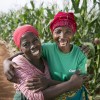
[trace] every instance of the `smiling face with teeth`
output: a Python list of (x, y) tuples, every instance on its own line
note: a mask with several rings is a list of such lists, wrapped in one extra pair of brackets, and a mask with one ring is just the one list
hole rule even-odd
[(30, 32), (25, 33), (23, 36), (22, 34), (20, 45), (21, 45), (20, 49), (21, 47), (21, 50), (24, 54), (27, 59), (32, 60), (36, 59), (40, 59), (41, 55), (41, 44), (39, 38), (34, 34)]
[(71, 44), (70, 43), (74, 35), (74, 34), (71, 28), (64, 26), (60, 27), (58, 27), (54, 29), (53, 34), (53, 38), (57, 44), (60, 50), (65, 53), (70, 52), (71, 48)]

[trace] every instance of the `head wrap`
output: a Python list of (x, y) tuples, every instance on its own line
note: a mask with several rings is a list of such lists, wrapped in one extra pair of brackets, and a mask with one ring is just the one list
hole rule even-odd
[(13, 39), (15, 43), (15, 44), (19, 49), (20, 47), (20, 40), (23, 34), (25, 34), (27, 32), (31, 32), (37, 36), (38, 36), (38, 32), (33, 26), (29, 25), (24, 25), (19, 27), (14, 31), (13, 35)]
[(74, 16), (75, 15), (71, 12), (58, 12), (54, 17), (54, 18), (50, 24), (50, 28), (52, 33), (53, 33), (54, 29), (58, 27), (66, 26), (71, 28), (74, 33), (76, 32), (77, 26)]

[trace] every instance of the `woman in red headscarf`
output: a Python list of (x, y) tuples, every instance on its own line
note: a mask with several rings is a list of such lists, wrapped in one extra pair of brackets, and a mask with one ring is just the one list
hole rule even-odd
[[(67, 12), (58, 12), (54, 17), (54, 18), (50, 24), (50, 27), (55, 43), (49, 43), (43, 44), (43, 54), (44, 58), (48, 61), (49, 68), (50, 70), (50, 74), (52, 78), (52, 79), (57, 80), (64, 81), (68, 81), (73, 74), (78, 70), (79, 70), (81, 75), (85, 75), (87, 72), (87, 65), (86, 67), (87, 58), (85, 54), (81, 51), (79, 47), (74, 44), (72, 44), (72, 40), (77, 29), (77, 25), (74, 16), (75, 15), (71, 12), (65, 13)], [(63, 96), (60, 96), (58, 100), (60, 99), (67, 100), (83, 100), (83, 91), (84, 91), (86, 95), (86, 90), (84, 86), (78, 91), (70, 94), (73, 96), (68, 97), (68, 93), (64, 94), (65, 99), (63, 99)], [(87, 94), (86, 97), (87, 99)]]
[[(82, 75), (86, 74), (87, 69), (86, 68), (86, 63), (87, 59), (85, 55), (80, 49), (79, 47), (71, 43), (72, 39), (73, 38), (76, 31), (77, 25), (75, 20), (74, 15), (73, 13), (59, 12), (54, 17), (54, 18), (50, 24), (50, 28), (53, 36), (53, 38), (55, 41), (55, 43), (44, 43), (42, 46), (42, 55), (47, 62), (48, 62), (50, 74), (52, 79), (58, 81), (65, 82), (73, 79), (72, 75), (78, 70), (79, 70)], [(86, 94), (86, 91), (84, 87), (83, 87), (78, 90), (79, 91), (74, 92), (74, 96), (70, 97), (69, 98), (67, 93), (63, 94), (65, 95), (60, 96), (58, 100), (60, 99), (63, 100), (64, 97), (64, 100), (83, 100), (82, 92), (83, 94), (84, 90)], [(35, 86), (38, 84), (33, 78), (30, 82), (29, 80), (27, 86), (34, 88), (34, 89), (38, 87)], [(78, 81), (76, 79), (76, 81), (74, 80), (72, 84), (69, 84), (73, 86), (74, 84), (73, 91), (77, 86), (75, 88), (75, 83), (76, 85)], [(63, 90), (64, 92), (64, 88), (65, 89), (69, 87), (65, 87), (55, 92), (57, 93)], [(71, 90), (70, 88), (69, 90)], [(41, 82), (42, 84), (42, 81)]]

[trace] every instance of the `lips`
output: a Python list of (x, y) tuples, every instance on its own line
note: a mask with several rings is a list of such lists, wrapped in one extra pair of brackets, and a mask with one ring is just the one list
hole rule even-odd
[(39, 54), (41, 52), (38, 50), (33, 50), (35, 51), (31, 50), (33, 56), (34, 55), (35, 56)]
[(66, 46), (68, 43), (69, 41), (65, 38), (61, 38), (63, 39), (59, 39), (59, 45), (62, 46)]

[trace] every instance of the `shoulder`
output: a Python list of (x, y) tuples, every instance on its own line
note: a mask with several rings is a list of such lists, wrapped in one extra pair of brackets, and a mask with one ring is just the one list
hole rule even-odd
[(80, 47), (74, 44), (72, 44), (74, 49), (77, 50), (81, 50)]
[(78, 46), (74, 44), (73, 45), (73, 51), (76, 52), (81, 52), (82, 54), (82, 51), (79, 46)]
[(24, 63), (25, 62), (25, 58), (21, 55), (19, 55), (15, 57), (11, 60), (14, 62), (19, 63)]
[(54, 44), (56, 43), (48, 42), (47, 43), (43, 43), (42, 46), (48, 46), (46, 47), (52, 46), (56, 45)]
[(54, 47), (55, 47), (56, 44), (54, 43), (49, 42), (47, 43), (43, 43), (42, 45), (42, 49), (50, 49)]
[(79, 57), (83, 57), (81, 56), (85, 57), (86, 57), (86, 56), (80, 48), (80, 47), (74, 44), (73, 45), (73, 52), (75, 53), (76, 52), (78, 56), (79, 54)]

